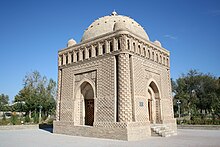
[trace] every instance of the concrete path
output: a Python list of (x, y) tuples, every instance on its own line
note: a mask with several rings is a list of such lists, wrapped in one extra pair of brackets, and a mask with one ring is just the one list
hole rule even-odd
[(104, 146), (109, 147), (148, 147), (146, 146), (155, 147), (189, 147), (187, 146), (194, 147), (200, 147), (204, 146), (205, 147), (209, 146), (214, 147), (220, 147), (220, 130), (202, 130), (180, 129), (178, 131), (178, 135), (176, 136), (166, 138), (158, 137), (150, 137), (149, 139), (140, 141), (130, 141), (132, 142), (114, 140), (102, 139), (82, 137), (54, 134), (44, 130), (34, 129), (28, 129), (24, 130), (0, 130), (0, 147), (71, 147), (100, 147)]

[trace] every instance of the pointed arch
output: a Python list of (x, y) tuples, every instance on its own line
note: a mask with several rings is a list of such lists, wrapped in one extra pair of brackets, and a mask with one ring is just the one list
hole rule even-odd
[(161, 123), (161, 94), (160, 89), (156, 81), (153, 78), (149, 79), (149, 80), (147, 84), (147, 95), (148, 107), (148, 111), (149, 121), (152, 123)]
[(152, 78), (151, 77), (148, 81), (147, 86), (148, 88), (149, 86), (153, 87), (154, 90), (158, 93), (159, 93), (158, 97), (161, 98), (161, 92), (159, 88), (159, 86), (156, 81)]
[(85, 82), (88, 82), (91, 86), (94, 92), (94, 100), (96, 97), (96, 92), (95, 83), (91, 80), (87, 78), (83, 78), (77, 85), (77, 87), (76, 85), (74, 92), (75, 90), (74, 101), (76, 98), (81, 85)]
[(83, 78), (77, 85), (75, 88), (74, 103), (74, 123), (77, 125), (84, 125), (93, 126), (96, 116), (96, 106), (95, 108), (96, 102), (96, 92), (95, 83), (91, 80), (87, 78)]

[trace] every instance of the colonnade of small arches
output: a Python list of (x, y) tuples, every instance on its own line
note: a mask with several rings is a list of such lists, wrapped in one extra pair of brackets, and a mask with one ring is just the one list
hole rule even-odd
[(89, 46), (76, 48), (76, 49), (69, 50), (68, 52), (62, 53), (59, 57), (58, 61), (59, 66), (70, 64), (96, 57), (105, 54), (113, 52), (122, 49), (121, 44), (126, 45), (123, 48), (141, 56), (158, 63), (169, 67), (169, 56), (164, 52), (150, 45), (143, 42), (141, 42), (130, 36), (128, 37), (124, 35), (123, 36), (110, 38), (104, 41), (96, 42)]
[(95, 57), (108, 53), (115, 51), (120, 50), (120, 40), (117, 38), (112, 38), (107, 40), (99, 42), (98, 42), (86, 47), (78, 48), (72, 50), (67, 52), (68, 53), (64, 53), (61, 55), (59, 55), (59, 66), (74, 63)]
[(159, 51), (156, 47), (155, 49), (154, 47), (142, 42), (136, 41), (138, 40), (133, 40), (133, 38), (128, 38), (126, 41), (126, 48), (131, 51), (142, 56), (151, 60), (158, 63), (169, 67), (169, 56), (165, 53), (160, 50)]

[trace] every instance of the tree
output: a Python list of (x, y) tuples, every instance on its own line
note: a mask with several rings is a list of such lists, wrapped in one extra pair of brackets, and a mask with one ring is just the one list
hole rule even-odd
[(9, 103), (9, 96), (4, 94), (1, 94), (0, 97), (0, 111), (6, 111), (8, 107), (7, 106)]
[(204, 115), (212, 113), (217, 113), (219, 109), (218, 108), (220, 107), (218, 90), (219, 84), (219, 79), (218, 79), (210, 74), (207, 74), (201, 73), (196, 70), (191, 70), (186, 74), (184, 74), (179, 78), (172, 84), (175, 94), (174, 99), (174, 103), (177, 99), (181, 101), (181, 103), (182, 113), (186, 113), (195, 115), (198, 114), (204, 114)]
[(39, 109), (43, 109), (42, 110), (43, 115), (47, 116), (52, 113), (54, 113), (55, 107), (55, 100), (56, 86), (56, 82), (50, 78), (49, 82), (45, 76), (42, 77), (38, 71), (35, 71), (31, 73), (26, 75), (23, 81), (24, 82), (24, 86), (15, 97), (15, 102), (23, 102), (25, 103), (25, 107), (23, 107), (23, 112), (24, 110), (27, 114), (31, 114), (33, 111), (36, 117), (36, 113), (39, 112)]
[(214, 98), (212, 105), (212, 107), (213, 113), (212, 111), (214, 120), (216, 115), (219, 119), (220, 117), (220, 77), (219, 77), (216, 83), (217, 83), (216, 91), (216, 95), (213, 96)]

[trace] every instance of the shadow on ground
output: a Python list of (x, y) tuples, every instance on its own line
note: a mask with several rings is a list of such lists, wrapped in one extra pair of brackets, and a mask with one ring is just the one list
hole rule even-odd
[(51, 124), (39, 124), (39, 129), (52, 133), (53, 133), (53, 125)]

